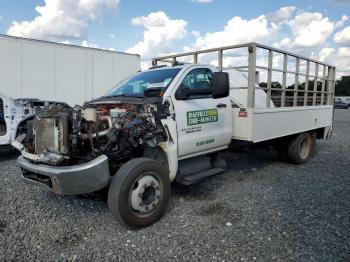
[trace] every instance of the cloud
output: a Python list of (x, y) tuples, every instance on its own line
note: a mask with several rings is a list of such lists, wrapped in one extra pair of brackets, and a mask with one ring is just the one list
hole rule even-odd
[(347, 20), (348, 22), (349, 17), (347, 15), (343, 15), (341, 18), (341, 20), (337, 21), (335, 25), (336, 28), (342, 27)]
[(278, 24), (287, 21), (294, 13), (296, 9), (296, 7), (294, 6), (285, 6), (283, 7), (282, 7), (278, 10), (272, 13), (267, 16), (270, 21), (276, 24)]
[[(223, 30), (214, 32), (210, 32), (200, 35), (197, 30), (192, 33), (196, 38), (194, 45), (183, 47), (183, 51), (189, 51), (250, 42), (259, 42), (277, 47), (299, 52), (302, 51), (304, 55), (308, 52), (326, 45), (336, 29), (343, 26), (349, 19), (348, 15), (343, 15), (339, 21), (333, 21), (323, 14), (319, 12), (309, 12), (301, 10), (297, 10), (295, 6), (283, 6), (277, 10), (266, 15), (261, 15), (255, 18), (248, 20), (238, 16), (234, 17), (228, 21)], [(344, 44), (345, 41), (349, 42), (347, 37), (348, 33), (346, 29), (338, 33), (336, 38), (338, 42)], [(305, 47), (309, 49), (308, 51), (304, 49)]]
[(322, 49), (319, 54), (318, 57), (319, 60), (323, 62), (327, 60), (330, 56), (330, 55), (334, 53), (335, 49), (333, 48), (322, 48)]
[[(230, 19), (221, 31), (209, 32), (204, 35), (200, 35), (199, 32), (194, 30), (191, 34), (196, 37), (195, 43), (191, 46), (185, 46), (183, 51), (189, 51), (217, 47), (221, 46), (238, 44), (250, 42), (260, 42), (266, 44), (271, 44), (278, 39), (281, 39), (281, 30), (282, 24), (288, 23), (293, 15), (296, 11), (296, 6), (283, 6), (277, 10), (266, 15), (261, 15), (252, 19), (246, 19), (236, 16)], [(290, 38), (285, 38), (283, 42), (285, 44), (291, 42)]]
[(350, 46), (350, 26), (349, 26), (347, 27), (346, 27), (342, 30), (336, 33), (334, 37), (334, 41), (339, 44), (343, 44), (349, 46)]
[(174, 43), (175, 42), (187, 36), (186, 25), (187, 27), (187, 21), (180, 19), (172, 19), (166, 15), (162, 10), (157, 12), (153, 12), (145, 16), (133, 18), (131, 21), (132, 24), (136, 26), (142, 26), (146, 28), (146, 29), (143, 35), (143, 40), (138, 42), (133, 46), (126, 50), (126, 52), (135, 53), (139, 54), (145, 59), (149, 59), (153, 56), (161, 54), (166, 52), (170, 52)]
[(330, 21), (328, 17), (324, 17), (321, 13), (315, 12), (302, 12), (297, 15), (291, 20), (287, 23), (292, 33), (292, 38), (290, 37), (284, 38), (281, 42), (282, 46), (291, 48), (296, 47), (312, 47), (324, 45), (329, 36), (332, 34), (335, 28), (335, 22)]
[(151, 61), (141, 61), (141, 70), (143, 71), (148, 69), (152, 66)]
[(95, 43), (88, 42), (87, 40), (83, 40), (81, 43), (81, 46), (85, 47), (94, 48), (102, 49), (104, 50), (115, 51), (115, 49), (113, 48), (108, 48), (102, 47), (99, 45)]
[(196, 50), (229, 45), (239, 44), (247, 42), (258, 41), (256, 42), (263, 41), (272, 37), (276, 33), (277, 29), (276, 25), (271, 25), (268, 20), (266, 16), (262, 15), (258, 17), (250, 20), (244, 19), (238, 16), (234, 17), (228, 21), (223, 30), (211, 33), (207, 33), (203, 36), (198, 36), (194, 44), (191, 48), (186, 47), (187, 50), (192, 48), (192, 49)]
[[(211, 48), (244, 43), (249, 42), (259, 42), (268, 45), (270, 45), (298, 53), (307, 57), (311, 57), (337, 66), (338, 75), (348, 73), (350, 74), (350, 59), (349, 55), (350, 51), (350, 39), (350, 26), (345, 28), (334, 36), (336, 42), (344, 46), (340, 48), (332, 47), (330, 41), (336, 28), (342, 27), (349, 20), (349, 16), (343, 15), (339, 21), (334, 21), (320, 12), (309, 12), (301, 10), (297, 10), (294, 6), (284, 6), (274, 12), (251, 19), (246, 19), (237, 16), (230, 19), (226, 24), (222, 30), (201, 34), (197, 31), (190, 32), (196, 39), (193, 45), (183, 47), (183, 51), (201, 50)], [(223, 63), (224, 66), (247, 65), (247, 57), (245, 53), (238, 50), (234, 52), (226, 53)], [(200, 63), (208, 63), (213, 65), (217, 65), (217, 54), (211, 55), (202, 55), (200, 59)], [(274, 60), (274, 68), (281, 68), (283, 60), (281, 56), (275, 55)], [(259, 65), (266, 65), (267, 59), (263, 52), (258, 54), (257, 58)]]
[[(189, 52), (195, 50), (200, 50), (245, 43), (252, 42), (257, 42), (266, 44), (270, 44), (278, 37), (280, 26), (270, 21), (271, 15), (261, 15), (252, 19), (243, 19), (242, 17), (236, 16), (227, 21), (227, 22), (223, 29), (215, 32), (208, 32), (202, 35), (197, 31), (192, 31), (192, 35), (196, 37), (195, 41), (192, 45), (183, 47), (183, 52)], [(238, 49), (225, 52), (225, 56), (223, 62), (224, 66), (246, 65), (247, 63), (246, 49)], [(204, 54), (200, 55), (199, 60), (202, 63), (207, 64), (218, 65), (217, 55), (215, 52), (210, 54)], [(284, 10), (284, 15), (278, 14), (278, 20), (282, 22), (283, 19), (287, 19), (289, 15), (285, 13), (286, 9), (282, 8), (279, 10)], [(190, 61), (181, 60), (188, 62), (192, 61), (192, 57), (187, 57)], [(292, 12), (293, 8), (286, 8)], [(274, 15), (275, 21), (277, 21), (277, 17)]]
[[(185, 52), (251, 42), (257, 42), (281, 48), (337, 66), (338, 77), (344, 74), (350, 74), (350, 26), (344, 28), (334, 35), (335, 30), (344, 26), (350, 18), (344, 14), (338, 21), (331, 19), (322, 13), (298, 10), (293, 6), (284, 6), (279, 9), (266, 15), (261, 15), (251, 19), (235, 16), (228, 20), (221, 30), (203, 33), (193, 29), (188, 34), (186, 30), (187, 21), (170, 19), (163, 11), (132, 19), (132, 25), (145, 26), (144, 39), (126, 51), (143, 54), (144, 63), (142, 69), (151, 65), (144, 62), (153, 56), (171, 53), (176, 42), (190, 34), (195, 39), (194, 43), (181, 49)], [(247, 54), (241, 49), (234, 52), (227, 52), (223, 62), (224, 66), (247, 65)], [(199, 56), (201, 63), (217, 65), (217, 54)], [(266, 66), (267, 60), (263, 52), (257, 54), (257, 64)], [(275, 55), (274, 60), (274, 68), (281, 68), (283, 61), (282, 56)], [(192, 61), (192, 57), (186, 57), (180, 60), (188, 63)], [(332, 46), (332, 36), (335, 43), (340, 44), (340, 48)]]
[(115, 39), (116, 37), (116, 35), (112, 33), (109, 34), (110, 37)]
[(200, 32), (196, 30), (192, 30), (194, 31), (191, 31), (191, 35), (193, 35), (195, 37), (199, 37), (200, 36)]
[(192, 2), (203, 3), (210, 3), (214, 1), (212, 0), (192, 0)]
[(86, 47), (95, 48), (99, 48), (101, 47), (97, 44), (88, 42), (87, 40), (83, 40), (81, 44), (81, 46)]
[(22, 21), (20, 22), (14, 21), (7, 31), (7, 34), (18, 36), (50, 40), (75, 39), (83, 39), (86, 34), (86, 28), (89, 22), (98, 20), (102, 15), (105, 10), (113, 10), (118, 6), (119, 0), (50, 0), (45, 0), (45, 6), (38, 6), (34, 9), (40, 14), (31, 21)]
[[(338, 49), (338, 53), (341, 57), (342, 56), (350, 58), (350, 48), (346, 47), (342, 47)], [(350, 65), (348, 69), (350, 72)], [(349, 62), (350, 64), (350, 61), (348, 58)]]
[(343, 75), (350, 75), (350, 48), (348, 47), (341, 47), (337, 49), (331, 48), (323, 48), (320, 52), (316, 58), (322, 61), (336, 66), (337, 77), (339, 77)]

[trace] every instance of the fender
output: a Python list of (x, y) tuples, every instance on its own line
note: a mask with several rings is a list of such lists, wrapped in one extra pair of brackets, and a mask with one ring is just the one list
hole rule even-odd
[(170, 134), (171, 138), (169, 137), (168, 141), (160, 143), (160, 146), (164, 151), (167, 157), (169, 170), (169, 176), (171, 183), (175, 179), (178, 169), (178, 155), (177, 140), (177, 136), (176, 123), (173, 118), (170, 116), (165, 119), (162, 119), (161, 121), (163, 125)]

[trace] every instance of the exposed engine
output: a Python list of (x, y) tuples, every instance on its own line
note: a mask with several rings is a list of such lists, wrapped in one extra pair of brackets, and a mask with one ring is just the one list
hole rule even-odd
[(116, 168), (133, 157), (141, 156), (146, 145), (147, 146), (156, 147), (162, 141), (166, 141), (167, 137), (166, 132), (161, 123), (157, 118), (157, 105), (133, 104), (122, 103), (120, 104), (107, 104), (89, 105), (86, 107), (53, 106), (42, 109), (36, 116), (32, 123), (27, 123), (32, 126), (33, 133), (29, 131), (24, 142), (26, 151), (39, 157), (30, 159), (33, 161), (42, 162), (53, 165), (69, 165), (83, 163), (91, 160), (102, 154), (108, 155), (110, 166)]

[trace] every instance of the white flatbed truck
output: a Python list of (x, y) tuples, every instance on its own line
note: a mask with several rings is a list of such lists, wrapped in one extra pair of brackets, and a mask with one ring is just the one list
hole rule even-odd
[[(23, 136), (11, 144), (23, 153), (18, 160), (24, 181), (61, 195), (74, 195), (93, 192), (109, 186), (108, 203), (112, 215), (125, 225), (133, 227), (147, 226), (155, 222), (164, 211), (170, 196), (171, 182), (176, 180), (187, 185), (194, 183), (206, 177), (225, 171), (225, 162), (215, 153), (238, 144), (250, 145), (257, 144), (273, 146), (283, 159), (297, 164), (304, 163), (315, 153), (316, 139), (328, 139), (332, 131), (335, 67), (324, 63), (281, 50), (255, 43), (244, 44), (153, 58), (153, 68), (135, 75), (120, 83), (103, 97), (86, 103), (83, 107), (75, 108), (49, 107), (47, 111), (36, 116), (34, 123), (34, 141), (28, 140)], [(247, 54), (247, 65), (226, 65), (225, 56), (237, 50), (245, 50)], [(199, 56), (217, 56), (217, 66), (199, 63)], [(258, 50), (267, 52), (267, 60), (264, 66), (257, 64)], [(259, 70), (266, 71), (266, 84), (261, 85), (256, 84)], [(276, 87), (273, 76), (275, 72), (282, 74), (281, 87)], [(282, 69), (276, 68), (275, 56), (282, 56)], [(193, 59), (192, 63), (179, 63), (182, 58)], [(293, 77), (294, 85), (288, 86), (289, 74)], [(294, 69), (289, 66), (290, 60), (295, 60)], [(167, 67), (160, 63), (171, 63)]]

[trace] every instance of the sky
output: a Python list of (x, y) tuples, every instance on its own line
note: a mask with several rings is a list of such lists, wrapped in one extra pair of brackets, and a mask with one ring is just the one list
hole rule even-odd
[[(275, 0), (264, 1), (260, 0), (241, 1), (225, 0), (30, 0), (0, 0), (0, 33), (11, 35), (114, 50), (140, 54), (145, 68), (152, 57), (167, 54), (251, 42), (256, 42), (276, 47), (317, 59), (337, 66), (337, 76), (350, 75), (350, 0), (299, 0), (293, 1), (283, 0), (279, 1)], [(230, 59), (226, 63), (236, 63), (240, 60)]]

